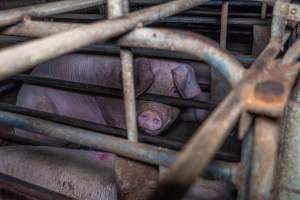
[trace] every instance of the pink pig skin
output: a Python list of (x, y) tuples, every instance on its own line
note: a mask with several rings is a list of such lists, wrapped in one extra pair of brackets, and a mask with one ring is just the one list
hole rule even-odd
[[(114, 127), (125, 128), (124, 108), (122, 100), (103, 97), (98, 97), (84, 94), (80, 94), (56, 89), (30, 85), (24, 85), (18, 94), (17, 105), (29, 108), (52, 113), (103, 124), (106, 124)], [(188, 64), (181, 63), (167, 60), (144, 58), (137, 58), (134, 62), (136, 92), (138, 96), (144, 92), (188, 99), (197, 97), (202, 94), (196, 79), (194, 69)], [(52, 78), (96, 85), (117, 88), (122, 88), (121, 71), (120, 59), (118, 57), (80, 54), (70, 54), (46, 62), (36, 67), (31, 74), (37, 76)], [(161, 106), (152, 106), (153, 102), (148, 102), (143, 106), (144, 112), (147, 106), (156, 112), (162, 113), (166, 110), (175, 110), (164, 114), (164, 118), (168, 118), (171, 120), (160, 119), (161, 123), (156, 131), (150, 131), (152, 135), (159, 134), (173, 123), (179, 113), (178, 108), (173, 107), (162, 104)], [(19, 130), (15, 130), (16, 134), (21, 137), (26, 137), (35, 140), (41, 140), (50, 144), (55, 144), (62, 145), (66, 143), (55, 139)], [(148, 126), (146, 125), (153, 122), (153, 117), (145, 118), (137, 117), (139, 127), (147, 133), (149, 130), (145, 130)], [(144, 113), (137, 110), (138, 115), (144, 115)]]

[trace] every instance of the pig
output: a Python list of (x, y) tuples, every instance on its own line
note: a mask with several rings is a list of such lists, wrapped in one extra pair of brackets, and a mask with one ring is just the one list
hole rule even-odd
[(47, 147), (19, 146), (0, 147), (1, 162), (0, 163), (0, 172), (20, 179), (22, 180), (65, 195), (80, 200), (93, 200), (97, 199), (102, 200), (118, 200), (120, 195), (118, 180), (115, 169), (116, 161), (117, 157), (113, 154), (101, 152), (70, 149)]
[[(157, 167), (119, 157), (110, 153), (94, 151), (52, 147), (30, 146), (8, 146), (0, 148), (0, 172), (34, 184), (79, 200), (115, 200), (119, 199), (130, 200), (146, 200), (157, 188), (159, 181), (159, 175)], [(215, 200), (220, 199), (231, 200), (235, 188), (231, 183), (220, 181), (215, 181), (199, 178), (191, 187), (182, 200), (192, 200), (196, 199)], [(13, 200), (16, 198), (4, 198), (8, 200)], [(0, 192), (0, 199), (4, 199), (2, 195)]]
[[(45, 87), (29, 85), (24, 85), (20, 90), (17, 99), (17, 105), (24, 107), (57, 114), (107, 125), (119, 128), (126, 128), (123, 101), (119, 99), (82, 94)], [(190, 65), (183, 63), (168, 60), (144, 58), (134, 59), (134, 76), (136, 88), (136, 95), (138, 96), (146, 92), (156, 94), (189, 99), (198, 97), (201, 93), (201, 89), (197, 83), (194, 70)], [(119, 57), (95, 55), (73, 54), (62, 56), (44, 63), (36, 67), (31, 74), (37, 76), (52, 78), (83, 83), (122, 89), (121, 68)], [(159, 103), (145, 101), (137, 102), (137, 122), (140, 129), (144, 132), (151, 135), (157, 135), (170, 126), (178, 116), (180, 111), (178, 108)], [(19, 137), (25, 137), (34, 140), (46, 142), (50, 144), (55, 144), (62, 145), (66, 143), (56, 139), (27, 132), (16, 129), (15, 134)]]

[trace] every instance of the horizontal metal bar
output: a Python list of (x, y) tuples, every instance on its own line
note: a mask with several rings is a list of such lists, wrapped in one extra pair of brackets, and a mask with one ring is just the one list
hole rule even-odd
[[(92, 148), (110, 152), (126, 157), (155, 165), (169, 166), (176, 161), (177, 154), (175, 151), (140, 143), (131, 142), (127, 140), (111, 136), (105, 135), (92, 131), (77, 128), (52, 122), (36, 118), (4, 111), (0, 111), (0, 123), (44, 135), (61, 139)], [(237, 164), (222, 162), (214, 163), (213, 161), (208, 167), (206, 172), (218, 174), (220, 179), (235, 182), (235, 178), (240, 174), (240, 169)]]
[[(71, 126), (88, 130), (95, 131), (106, 134), (118, 137), (125, 138), (127, 137), (126, 130), (124, 129), (109, 126), (83, 120), (72, 118), (65, 116), (49, 113), (17, 106), (12, 105), (3, 103), (0, 103), (0, 110), (10, 112), (16, 113), (38, 118)], [(174, 150), (180, 150), (184, 147), (184, 143), (172, 139), (168, 139), (163, 137), (157, 136), (152, 136), (146, 135), (142, 133), (139, 133), (139, 141), (142, 142)], [(239, 159), (238, 155), (232, 153), (228, 153), (219, 151), (215, 158), (221, 160), (237, 162)], [(35, 144), (34, 142), (29, 144)]]
[[(15, 81), (20, 81), (25, 83), (43, 86), (50, 87), (84, 93), (88, 94), (93, 95), (105, 96), (113, 98), (123, 98), (123, 93), (121, 89), (111, 88), (81, 83), (56, 79), (35, 76), (31, 76), (22, 74), (15, 76), (11, 79)], [(188, 108), (192, 107), (202, 109), (211, 110), (215, 108), (216, 104), (195, 100), (189, 100), (178, 98), (165, 96), (154, 94), (149, 94), (145, 93), (137, 97), (138, 100), (153, 101), (162, 103), (174, 106), (183, 107), (188, 107)]]
[(21, 21), (25, 16), (38, 17), (43, 17), (47, 16), (66, 12), (71, 11), (78, 10), (90, 7), (97, 6), (101, 5), (105, 3), (105, 0), (84, 0), (86, 1), (78, 0), (65, 0), (63, 1), (53, 2), (41, 4), (30, 6), (19, 8), (12, 9), (8, 10), (0, 11), (0, 27), (2, 26), (6, 26)]
[[(151, 57), (164, 58), (179, 59), (197, 61), (199, 60), (194, 56), (193, 56), (178, 52), (173, 52), (161, 50), (142, 48), (131, 48), (132, 52), (137, 56), (144, 56)], [(95, 52), (96, 52), (108, 54), (119, 55), (120, 51), (120, 47), (116, 45), (112, 44), (93, 44), (86, 47), (80, 48), (82, 49), (78, 51)], [(23, 37), (6, 35), (0, 35), (0, 44), (14, 44), (31, 40), (32, 38)], [(246, 65), (250, 65), (251, 64), (255, 61), (255, 57), (251, 55), (244, 55), (233, 52), (232, 53), (235, 57), (237, 59), (242, 63)], [(8, 32), (8, 28), (5, 33), (8, 34), (15, 35), (18, 33)], [(204, 87), (204, 90), (208, 91), (208, 87)], [(31, 37), (41, 37), (39, 36), (34, 36), (32, 33)], [(27, 35), (24, 31), (22, 34)]]
[(0, 190), (8, 191), (18, 196), (25, 197), (27, 197), (23, 199), (42, 200), (54, 200), (52, 199), (59, 200), (76, 200), (74, 199), (66, 196), (36, 185), (24, 181), (11, 176), (6, 175), (2, 173), (0, 173)]
[[(276, 0), (229, 0), (230, 4), (230, 5), (241, 6), (261, 6), (261, 2), (265, 2), (269, 4), (269, 5), (273, 5), (275, 1)], [(150, 5), (164, 3), (171, 1), (169, 0), (150, 0), (152, 1), (146, 0), (130, 0), (130, 3), (137, 4)], [(205, 5), (213, 6), (220, 5), (222, 4), (222, 0), (213, 0), (204, 4)]]
[[(188, 17), (184, 16), (172, 16), (174, 17), (170, 17), (163, 19), (161, 19), (154, 23), (167, 23), (186, 24), (184, 23), (193, 24), (214, 24), (212, 25), (220, 24), (221, 21), (219, 17), (213, 17), (199, 16), (195, 17), (189, 16)], [(59, 15), (55, 15), (50, 17), (51, 19), (70, 20), (83, 20), (94, 21), (107, 19), (105, 15), (93, 14), (61, 14)], [(270, 25), (271, 23), (271, 19), (267, 19), (247, 18), (241, 18), (231, 17), (229, 18), (228, 19), (228, 24), (231, 25), (246, 25), (250, 26), (257, 25)]]
[(83, 27), (78, 28), (41, 39), (36, 40), (25, 44), (3, 50), (0, 53), (0, 80), (1, 80), (30, 69), (34, 66), (40, 63), (63, 54), (80, 49), (81, 48), (95, 42), (104, 42), (110, 39), (118, 36), (132, 29), (139, 24), (148, 24), (159, 19), (187, 10), (200, 5), (208, 1), (209, 0), (189, 0), (188, 2), (185, 0), (176, 0), (169, 3), (152, 7), (131, 13), (124, 18), (121, 18), (94, 23)]

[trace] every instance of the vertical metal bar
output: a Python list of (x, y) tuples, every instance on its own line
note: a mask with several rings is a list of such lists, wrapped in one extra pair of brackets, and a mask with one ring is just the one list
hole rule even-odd
[(261, 13), (261, 19), (265, 19), (267, 14), (267, 3), (263, 2), (262, 4)]
[[(288, 3), (292, 0), (276, 0), (275, 5), (273, 11), (273, 15), (271, 31), (271, 37), (274, 39), (278, 39), (282, 40), (283, 37), (285, 33), (286, 24), (287, 18), (286, 20), (286, 16), (288, 13), (289, 9), (288, 4), (282, 4), (284, 3)], [(279, 16), (277, 15), (277, 13), (281, 13), (283, 15)]]
[(282, 123), (281, 134), (281, 146), (279, 154), (279, 161), (278, 172), (279, 176), (278, 185), (278, 194), (277, 199), (284, 200), (288, 200), (299, 199), (300, 189), (300, 175), (299, 171), (300, 167), (300, 125), (300, 81), (299, 79), (297, 86), (294, 91), (294, 95), (287, 108), (285, 116)]
[(126, 125), (127, 129), (128, 139), (129, 140), (133, 142), (137, 142), (138, 140), (138, 132), (136, 118), (136, 106), (135, 93), (134, 82), (133, 61), (133, 56), (130, 50), (121, 49), (122, 69), (123, 86), (124, 96), (125, 107), (126, 119)]
[[(138, 141), (138, 132), (136, 118), (136, 108), (135, 93), (134, 82), (133, 55), (131, 51), (127, 49), (122, 48), (120, 52), (121, 57), (122, 71), (122, 76), (124, 96), (125, 112), (126, 119), (127, 135), (129, 141), (136, 142)], [(107, 6), (108, 4), (108, 15), (110, 19), (122, 16), (128, 14), (129, 8), (129, 4), (128, 0), (109, 0)]]
[(246, 200), (249, 193), (250, 181), (250, 180), (251, 160), (253, 151), (253, 139), (254, 141), (253, 134), (253, 129), (251, 128), (246, 133), (242, 143), (241, 162), (241, 163), (243, 170), (241, 176), (241, 183), (239, 189), (238, 187), (238, 191), (237, 200)]
[(274, 120), (262, 117), (258, 117), (255, 122), (255, 128), (253, 146), (252, 162), (251, 163), (249, 191), (248, 199), (266, 199), (264, 200), (272, 199), (272, 193), (273, 185), (275, 178), (275, 168), (277, 161), (278, 146), (279, 128), (278, 123)]
[(222, 5), (221, 21), (221, 25), (220, 40), (220, 45), (222, 49), (226, 49), (227, 37), (227, 30), (228, 18), (228, 14), (229, 2), (227, 1), (225, 1)]

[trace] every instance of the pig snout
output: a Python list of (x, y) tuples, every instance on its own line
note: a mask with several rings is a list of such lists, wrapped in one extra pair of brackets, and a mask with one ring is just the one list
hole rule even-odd
[(141, 127), (145, 130), (154, 131), (156, 131), (162, 128), (163, 122), (162, 123), (162, 118), (159, 112), (148, 110), (150, 111), (145, 111), (141, 113), (138, 117), (138, 122), (140, 126)]
[(137, 118), (138, 126), (146, 133), (152, 135), (157, 135), (159, 134), (170, 126), (175, 120), (178, 117), (179, 113), (179, 109), (174, 107), (159, 103), (154, 102), (150, 102), (142, 101), (144, 102), (139, 102), (138, 107), (138, 113)]

